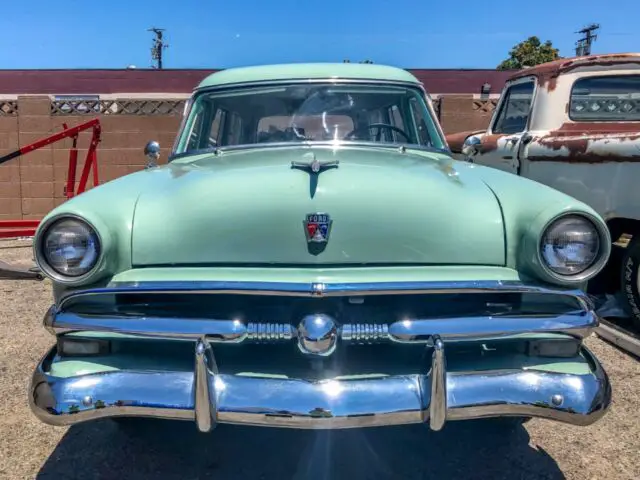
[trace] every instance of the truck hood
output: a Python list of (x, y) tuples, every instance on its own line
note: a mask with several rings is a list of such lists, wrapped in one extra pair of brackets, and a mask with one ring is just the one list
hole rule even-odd
[[(432, 264), (505, 265), (505, 234), (501, 209), (492, 191), (470, 170), (457, 171), (450, 157), (437, 153), (413, 153), (386, 148), (349, 147), (331, 148), (301, 146), (243, 150), (176, 161), (153, 172), (158, 181), (152, 182), (153, 190), (143, 192), (137, 200), (132, 228), (132, 266), (267, 265), (364, 265)], [(304, 223), (306, 216), (318, 212), (328, 214), (332, 221), (327, 245), (308, 244)], [(292, 168), (292, 162), (307, 161), (314, 156), (320, 162), (339, 160), (339, 166), (316, 174), (304, 169)]]

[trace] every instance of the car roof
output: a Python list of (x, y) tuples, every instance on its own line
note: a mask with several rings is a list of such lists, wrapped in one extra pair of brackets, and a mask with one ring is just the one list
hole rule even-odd
[(383, 65), (352, 63), (298, 63), (291, 64), (265, 65), (225, 69), (211, 74), (201, 81), (197, 88), (201, 88), (266, 81), (321, 79), (333, 78), (338, 79), (367, 80), (405, 82), (420, 84), (419, 80), (405, 69)]
[(603, 54), (564, 58), (523, 69), (518, 71), (508, 78), (509, 82), (528, 76), (549, 77), (556, 77), (561, 74), (579, 68), (585, 67), (600, 66), (607, 67), (620, 64), (633, 63), (640, 63), (640, 53), (617, 53), (615, 54)]

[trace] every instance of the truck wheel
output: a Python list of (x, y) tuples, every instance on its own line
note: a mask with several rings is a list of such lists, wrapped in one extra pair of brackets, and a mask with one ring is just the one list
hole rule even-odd
[(634, 236), (626, 249), (622, 261), (621, 272), (621, 284), (624, 301), (623, 305), (636, 327), (640, 329), (640, 236)]

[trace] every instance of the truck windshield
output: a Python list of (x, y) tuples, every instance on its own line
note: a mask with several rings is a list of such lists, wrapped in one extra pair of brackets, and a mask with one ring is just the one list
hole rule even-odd
[(260, 87), (226, 89), (199, 93), (194, 97), (176, 144), (174, 155), (182, 155), (227, 147), (296, 142), (374, 142), (378, 144), (444, 148), (443, 140), (420, 89), (408, 86), (365, 84), (308, 83)]

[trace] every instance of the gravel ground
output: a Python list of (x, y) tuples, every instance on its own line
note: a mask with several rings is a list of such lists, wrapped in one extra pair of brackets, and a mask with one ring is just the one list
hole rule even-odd
[[(640, 363), (594, 336), (586, 342), (604, 364), (613, 382), (614, 398), (611, 410), (601, 421), (590, 427), (578, 428), (535, 419), (509, 436), (460, 422), (448, 424), (442, 432), (434, 433), (420, 426), (325, 432), (317, 432), (222, 426), (209, 435), (198, 434), (191, 423), (158, 423), (146, 436), (130, 437), (108, 420), (66, 428), (47, 426), (36, 420), (27, 407), (26, 392), (33, 366), (54, 341), (41, 325), (42, 315), (51, 302), (49, 282), (1, 280), (0, 285), (0, 403), (5, 411), (0, 417), (0, 479), (44, 478), (66, 479), (75, 478), (135, 478), (302, 479), (447, 478), (528, 479), (533, 478), (606, 479), (640, 479)], [(30, 264), (31, 251), (26, 242), (0, 242), (0, 260)]]

